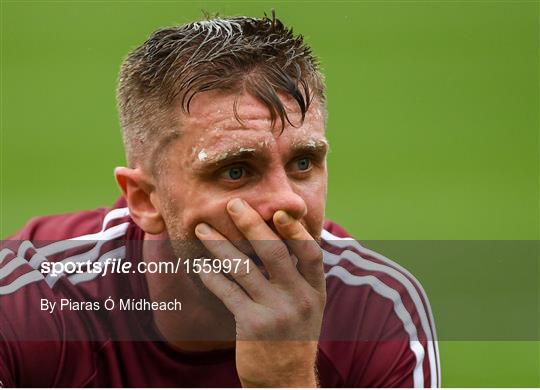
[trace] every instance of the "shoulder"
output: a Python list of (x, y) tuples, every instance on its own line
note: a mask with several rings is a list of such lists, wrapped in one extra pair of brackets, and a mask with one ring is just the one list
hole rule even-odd
[[(47, 287), (52, 288), (59, 278), (46, 275), (43, 266), (58, 262), (69, 262), (73, 263), (98, 260), (106, 251), (122, 245), (130, 225), (133, 224), (129, 215), (129, 210), (119, 201), (110, 209), (101, 208), (93, 210), (59, 215), (34, 218), (15, 235), (3, 241), (0, 247), (0, 298), (10, 297), (27, 285), (36, 284), (48, 291)], [(120, 257), (117, 249), (114, 254)]]
[[(87, 283), (83, 286), (78, 282), (90, 280), (93, 275), (61, 275), (54, 277), (43, 272), (43, 264), (70, 261), (97, 261), (112, 251), (120, 257), (130, 222), (128, 209), (117, 202), (110, 210), (104, 208), (60, 215), (34, 218), (16, 234), (3, 242), (0, 247), (0, 365), (4, 363), (11, 373), (29, 374), (22, 377), (14, 377), (6, 382), (19, 385), (38, 386), (60, 384), (55, 382), (55, 375), (61, 370), (73, 372), (73, 381), (63, 385), (80, 384), (92, 374), (94, 345), (88, 332), (93, 332), (92, 337), (99, 339), (96, 328), (97, 321), (89, 315), (67, 310), (43, 310), (43, 301), (59, 303), (62, 300), (82, 301), (96, 299), (103, 283)], [(85, 363), (74, 368), (72, 362)], [(0, 370), (0, 374), (8, 376)], [(34, 375), (40, 372), (44, 375)]]
[(366, 286), (395, 305), (404, 304), (403, 300), (411, 301), (414, 305), (414, 310), (420, 312), (427, 321), (431, 312), (427, 295), (421, 284), (415, 276), (405, 268), (395, 261), (364, 246), (358, 241), (353, 238), (341, 227), (333, 222), (326, 223), (321, 236), (326, 276), (328, 280), (335, 280), (340, 288)]
[(353, 238), (341, 227), (333, 222), (326, 222), (321, 236), (324, 258), (325, 272), (329, 287), (342, 289), (344, 293), (352, 293), (356, 295), (358, 290), (353, 287), (366, 287), (392, 304), (392, 310), (397, 304), (409, 307), (408, 312), (418, 312), (428, 323), (431, 316), (431, 311), (427, 294), (418, 279), (410, 272), (398, 263), (364, 246), (358, 241)]
[(32, 218), (25, 226), (12, 236), (7, 238), (7, 240), (53, 241), (80, 238), (84, 239), (87, 234), (95, 234), (106, 231), (113, 222), (117, 222), (123, 218), (126, 223), (129, 213), (124, 199), (120, 198), (112, 208), (99, 208), (95, 209), (48, 216), (43, 216)]
[[(439, 377), (435, 325), (428, 298), (420, 282), (406, 269), (396, 262), (364, 246), (352, 237), (341, 227), (335, 223), (327, 221), (321, 234), (328, 297), (322, 336), (328, 342), (340, 341), (354, 349), (363, 343), (362, 351), (349, 350), (351, 359), (365, 360), (358, 369), (366, 376), (366, 367), (376, 367), (382, 362), (372, 362), (374, 356), (379, 356), (378, 360), (395, 358), (405, 345), (409, 350), (408, 357), (403, 353), (403, 360), (410, 358), (412, 368), (410, 386), (437, 386)], [(363, 353), (377, 346), (379, 352), (383, 350), (381, 345), (392, 346), (381, 356), (372, 350), (368, 353)], [(350, 373), (354, 368), (354, 364), (349, 361), (340, 370)], [(356, 383), (364, 386), (397, 384), (393, 383), (365, 382)], [(339, 353), (343, 356), (342, 344)]]

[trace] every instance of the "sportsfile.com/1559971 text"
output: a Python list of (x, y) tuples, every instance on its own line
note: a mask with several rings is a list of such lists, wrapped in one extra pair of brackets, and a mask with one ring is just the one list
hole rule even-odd
[(74, 261), (52, 262), (46, 261), (42, 263), (40, 269), (41, 273), (54, 277), (58, 277), (67, 274), (81, 274), (85, 273), (98, 274), (105, 276), (108, 274), (147, 273), (177, 273), (183, 271), (187, 273), (236, 273), (240, 267), (244, 267), (249, 274), (250, 268), (250, 264), (249, 259), (242, 259), (238, 258), (228, 259), (213, 259), (207, 258), (185, 259), (179, 258), (175, 261), (143, 261), (135, 263), (128, 261), (124, 259), (111, 257), (101, 261)]

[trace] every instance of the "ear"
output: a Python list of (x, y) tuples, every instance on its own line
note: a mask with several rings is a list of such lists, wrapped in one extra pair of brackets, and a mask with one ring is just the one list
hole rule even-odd
[(165, 223), (162, 217), (159, 205), (158, 198), (155, 193), (155, 188), (145, 173), (139, 168), (116, 167), (114, 172), (116, 180), (123, 194), (127, 201), (131, 216), (134, 222), (145, 232), (151, 234), (161, 234), (165, 229)]

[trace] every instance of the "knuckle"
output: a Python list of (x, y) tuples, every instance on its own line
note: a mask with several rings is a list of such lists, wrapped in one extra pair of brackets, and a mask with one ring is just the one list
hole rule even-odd
[(310, 253), (311, 248), (311, 244), (309, 241), (305, 240), (299, 240), (301, 241), (297, 241), (297, 244), (302, 253)]
[(281, 310), (277, 312), (276, 312), (273, 318), (273, 328), (278, 332), (283, 332), (287, 330), (290, 326), (291, 321), (293, 321), (295, 317), (291, 310)]
[(322, 263), (323, 259), (323, 251), (321, 247), (314, 241), (303, 240), (296, 242), (296, 247), (298, 251), (302, 256), (305, 260), (305, 262), (312, 264)]
[(310, 261), (315, 264), (320, 263), (322, 264), (323, 260), (323, 252), (321, 248), (317, 245), (316, 246), (310, 245), (308, 250), (310, 254)]
[(229, 299), (233, 302), (235, 302), (239, 299), (237, 299), (237, 295), (238, 287), (233, 283), (228, 283), (226, 287), (224, 287), (223, 291), (224, 297), (228, 298)]
[(296, 303), (297, 307), (297, 311), (300, 318), (304, 320), (310, 317), (313, 313), (315, 309), (318, 305), (315, 298), (305, 294), (299, 297)]
[(269, 247), (267, 251), (267, 256), (271, 259), (281, 259), (288, 258), (289, 256), (289, 252), (286, 246), (281, 243), (282, 242), (275, 242), (277, 243), (272, 243)]

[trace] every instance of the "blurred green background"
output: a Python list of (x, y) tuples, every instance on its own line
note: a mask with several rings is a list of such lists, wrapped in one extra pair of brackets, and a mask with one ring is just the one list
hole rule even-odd
[[(277, 16), (303, 34), (321, 60), (327, 80), (329, 117), (328, 127), (330, 184), (327, 214), (361, 240), (539, 240), (539, 136), (538, 132), (539, 10), (538, 1), (318, 1), (314, 2), (272, 1), (229, 1), (225, 2), (163, 1), (142, 2), (98, 1), (1, 1), (1, 163), (0, 234), (4, 237), (14, 232), (33, 216), (111, 205), (119, 194), (113, 178), (113, 168), (124, 161), (115, 105), (115, 83), (121, 59), (158, 27), (183, 23), (202, 17), (201, 9), (226, 16), (241, 15), (261, 16), (275, 7)], [(443, 386), (540, 387), (540, 342), (530, 341), (440, 341)], [(440, 284), (423, 272), (421, 279), (429, 295), (440, 296)], [(445, 307), (432, 300), (436, 320)], [(422, 272), (409, 265), (412, 273)]]

